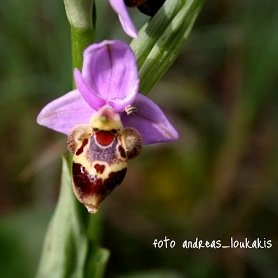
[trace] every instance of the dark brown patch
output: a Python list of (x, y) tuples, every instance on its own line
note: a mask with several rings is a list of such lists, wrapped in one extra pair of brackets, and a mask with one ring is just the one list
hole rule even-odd
[(118, 148), (118, 149), (121, 157), (124, 158), (126, 158), (126, 153), (124, 149), (120, 144)]
[(155, 1), (149, 0), (146, 1), (145, 0), (143, 4), (138, 6), (138, 9), (144, 14), (145, 14), (149, 16), (154, 16), (162, 6), (164, 4), (165, 0), (157, 0)]
[(126, 174), (127, 168), (121, 170), (116, 172), (111, 172), (106, 180), (103, 180), (94, 176), (89, 175), (86, 169), (81, 164), (77, 163), (73, 163), (72, 170), (73, 182), (79, 199), (83, 199), (87, 195), (97, 195), (103, 199), (118, 185), (122, 182)]
[(93, 167), (96, 169), (97, 173), (103, 174), (101, 173), (103, 173), (105, 169), (105, 165), (99, 164), (97, 164)]
[(84, 139), (80, 148), (76, 151), (76, 155), (80, 155), (83, 151), (84, 147), (87, 145), (88, 141), (87, 137), (86, 139)]
[(126, 153), (124, 149), (120, 144), (118, 148), (120, 154), (122, 158), (126, 158)]
[(144, 3), (146, 0), (124, 0), (126, 6), (131, 7), (136, 7)]
[(112, 172), (110, 173), (108, 178), (107, 179), (103, 181), (103, 186), (106, 193), (108, 195), (116, 186), (121, 184), (126, 174), (127, 168), (125, 168), (121, 170), (116, 172)]
[(96, 139), (97, 143), (103, 146), (107, 146), (111, 144), (115, 138), (115, 134), (113, 134), (109, 131), (102, 131), (104, 130), (97, 132), (96, 135)]
[(88, 176), (88, 172), (86, 170), (81, 164), (77, 163), (73, 163), (72, 168), (72, 174), (74, 185), (78, 192), (81, 196), (79, 197), (81, 197), (84, 195), (91, 194), (92, 192), (92, 188), (90, 180)]
[(164, 4), (165, 0), (128, 0), (124, 0), (126, 6), (131, 7), (136, 7), (143, 13), (149, 16), (154, 16), (156, 13), (161, 7)]

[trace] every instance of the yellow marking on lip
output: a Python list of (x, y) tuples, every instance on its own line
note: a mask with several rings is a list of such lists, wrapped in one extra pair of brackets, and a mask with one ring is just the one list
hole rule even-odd
[[(73, 162), (81, 164), (88, 172), (88, 174), (93, 175), (91, 176), (96, 176), (99, 178), (104, 179), (108, 178), (110, 173), (119, 171), (125, 168), (127, 168), (127, 161), (123, 160), (119, 160), (117, 163), (113, 163), (109, 165), (107, 162), (99, 160), (91, 161), (87, 159), (85, 154), (87, 153), (88, 147), (89, 144), (85, 145), (83, 151), (84, 152), (79, 155), (74, 155), (73, 158)], [(94, 166), (97, 164), (101, 164), (106, 166), (104, 170), (101, 174), (97, 172)]]

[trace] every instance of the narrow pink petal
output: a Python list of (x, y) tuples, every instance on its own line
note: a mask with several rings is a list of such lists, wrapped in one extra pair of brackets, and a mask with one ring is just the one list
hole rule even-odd
[(136, 107), (137, 111), (135, 114), (127, 115), (126, 113), (122, 113), (121, 117), (124, 127), (134, 127), (139, 131), (143, 138), (144, 144), (149, 144), (167, 142), (173, 141), (178, 139), (178, 133), (168, 120), (160, 108), (152, 101), (148, 98), (141, 94), (137, 94), (136, 98), (132, 105)]
[(134, 38), (138, 37), (137, 36), (137, 31), (128, 13), (127, 8), (124, 2), (124, 0), (109, 0), (110, 4), (115, 12), (117, 13), (122, 26), (125, 32), (130, 36)]
[[(117, 112), (123, 111), (125, 106), (132, 103), (138, 91), (139, 83), (138, 73), (135, 56), (131, 48), (126, 43), (115, 40), (113, 41), (104, 41), (100, 43), (91, 45), (84, 52), (84, 56), (82, 72), (82, 76), (87, 84), (88, 89), (94, 92), (99, 98), (103, 99), (108, 103), (110, 103)], [(85, 100), (86, 95), (82, 94)], [(77, 87), (82, 93), (81, 88)], [(85, 87), (84, 91), (87, 91)]]
[(93, 109), (97, 110), (101, 107), (106, 104), (105, 100), (104, 100), (98, 96), (96, 91), (94, 91), (92, 87), (91, 89), (83, 78), (79, 70), (75, 68), (74, 73), (74, 77), (76, 85), (77, 88), (84, 99)]
[(37, 118), (37, 123), (41, 125), (62, 133), (68, 134), (72, 128), (78, 124), (84, 123), (88, 123), (95, 110), (90, 107), (84, 100), (78, 91), (79, 90), (74, 90), (54, 100), (48, 104), (42, 109)]

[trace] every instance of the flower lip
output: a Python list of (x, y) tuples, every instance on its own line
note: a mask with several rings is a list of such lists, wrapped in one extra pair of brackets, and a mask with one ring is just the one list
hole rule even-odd
[(110, 131), (105, 131), (101, 130), (97, 132), (96, 131), (95, 137), (98, 144), (105, 147), (111, 145), (114, 141), (116, 137), (115, 138), (115, 134), (114, 134)]

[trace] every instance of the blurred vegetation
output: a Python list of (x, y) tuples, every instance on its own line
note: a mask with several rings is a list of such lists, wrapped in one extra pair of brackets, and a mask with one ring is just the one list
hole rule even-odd
[[(182, 54), (162, 80), (153, 89), (149, 96), (163, 107), (179, 131), (181, 139), (177, 143), (145, 147), (141, 156), (130, 163), (126, 181), (102, 204), (103, 218), (103, 232), (102, 245), (112, 251), (106, 274), (110, 277), (277, 277), (277, 236), (278, 158), (277, 137), (278, 37), (278, 2), (274, 0), (250, 0), (242, 1), (216, 0), (207, 1)], [(59, 187), (61, 164), (60, 156), (65, 150), (65, 137), (37, 125), (35, 119), (40, 109), (48, 102), (71, 88), (70, 34), (62, 1), (9, 0), (2, 3), (0, 10), (0, 81), (1, 85), (0, 112), (1, 152), (0, 201), (0, 269), (1, 277), (32, 277), (36, 269), (47, 224), (55, 206)], [(274, 246), (270, 249), (218, 249), (186, 250), (179, 247), (184, 239), (219, 239), (228, 244), (230, 236), (239, 239), (247, 237), (251, 239), (262, 238), (271, 239)], [(127, 39), (122, 32), (116, 16), (105, 1), (97, 1), (98, 14), (97, 39), (121, 37)], [(155, 249), (152, 244), (154, 238), (161, 239), (165, 236), (175, 240), (178, 245), (173, 249)], [(132, 11), (138, 27), (147, 17)], [(112, 21), (101, 21), (100, 13)]]

